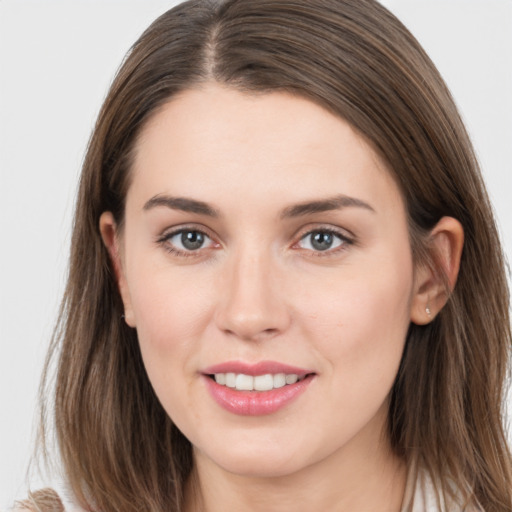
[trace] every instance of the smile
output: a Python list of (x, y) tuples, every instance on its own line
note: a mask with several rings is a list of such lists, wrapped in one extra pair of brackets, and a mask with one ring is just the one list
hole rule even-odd
[(217, 384), (241, 391), (256, 391), (261, 392), (281, 388), (287, 385), (291, 385), (305, 378), (305, 376), (300, 377), (296, 374), (284, 374), (286, 373), (267, 374), (254, 376), (241, 373), (217, 373), (212, 376)]
[(312, 371), (275, 362), (265, 361), (255, 364), (248, 364), (237, 361), (231, 361), (207, 368), (202, 373), (203, 380), (210, 395), (217, 404), (230, 413), (243, 416), (255, 416), (272, 414), (277, 412), (290, 404), (306, 391), (317, 375)]

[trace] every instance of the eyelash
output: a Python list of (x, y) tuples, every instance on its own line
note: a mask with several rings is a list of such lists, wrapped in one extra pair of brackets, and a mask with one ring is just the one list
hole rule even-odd
[(213, 237), (206, 232), (205, 230), (194, 227), (189, 227), (185, 226), (167, 233), (165, 233), (155, 241), (164, 248), (168, 252), (179, 257), (196, 257), (200, 256), (200, 250), (205, 248), (201, 248), (197, 250), (190, 250), (186, 251), (178, 249), (170, 244), (170, 239), (177, 235), (189, 232), (190, 233), (197, 233), (202, 235), (213, 241)]
[(340, 240), (340, 245), (332, 249), (327, 249), (324, 251), (319, 250), (301, 249), (311, 253), (312, 256), (317, 257), (330, 257), (335, 256), (347, 249), (347, 247), (355, 244), (355, 239), (341, 232), (330, 227), (318, 227), (307, 231), (302, 234), (297, 242), (292, 246), (294, 247), (309, 236), (310, 237), (314, 234), (318, 233), (332, 235)]
[[(317, 228), (308, 230), (301, 234), (297, 242), (292, 245), (292, 249), (296, 247), (300, 250), (308, 251), (315, 257), (331, 257), (347, 249), (347, 247), (356, 243), (355, 239), (344, 234), (330, 227), (319, 227)], [(168, 252), (179, 257), (196, 257), (200, 256), (202, 247), (196, 250), (192, 250), (184, 251), (172, 246), (169, 242), (174, 236), (188, 232), (193, 233), (197, 233), (208, 238), (213, 242), (213, 237), (208, 234), (205, 230), (194, 227), (186, 227), (186, 226), (164, 234), (157, 238), (156, 242), (164, 248)], [(316, 233), (331, 235), (337, 238), (341, 241), (340, 245), (332, 249), (326, 249), (326, 251), (305, 249), (297, 247), (300, 242)]]

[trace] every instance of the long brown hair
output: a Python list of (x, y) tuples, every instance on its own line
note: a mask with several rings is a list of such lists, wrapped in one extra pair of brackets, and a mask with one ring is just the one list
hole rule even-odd
[[(445, 215), (460, 220), (466, 235), (458, 281), (444, 309), (429, 326), (411, 325), (397, 378), (391, 393), (388, 428), (393, 450), (410, 465), (417, 460), (439, 484), (440, 496), (450, 495), (449, 481), (462, 491), (467, 502), (475, 497), (487, 512), (506, 512), (512, 508), (512, 466), (504, 432), (503, 399), (511, 339), (508, 291), (504, 260), (491, 209), (472, 146), (450, 94), (435, 67), (414, 38), (396, 18), (374, 0), (190, 0), (164, 14), (154, 22), (133, 46), (112, 84), (89, 143), (79, 187), (72, 237), (69, 277), (59, 321), (47, 363), (42, 390), (42, 420), (52, 411), (63, 468), (75, 495), (92, 510), (124, 512), (182, 510), (184, 485), (193, 466), (191, 444), (175, 427), (159, 403), (146, 376), (135, 332), (121, 320), (123, 309), (110, 260), (98, 231), (101, 212), (112, 211), (118, 224), (122, 224), (133, 149), (143, 125), (176, 93), (210, 80), (250, 93), (280, 90), (308, 98), (351, 123), (383, 157), (401, 189), (408, 213), (414, 259), (439, 267), (425, 242), (428, 231)], [(45, 403), (53, 361), (58, 362), (53, 409)], [(48, 429), (42, 428), (43, 443), (49, 438)]]

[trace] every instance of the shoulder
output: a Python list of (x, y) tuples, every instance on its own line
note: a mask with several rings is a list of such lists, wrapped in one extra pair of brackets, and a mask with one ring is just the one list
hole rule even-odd
[(445, 495), (441, 493), (441, 486), (439, 481), (435, 482), (425, 468), (418, 468), (415, 478), (410, 482), (409, 493), (410, 498), (409, 507), (405, 510), (412, 512), (484, 512), (478, 503), (473, 500), (470, 504), (463, 505), (465, 499), (462, 489), (457, 489), (451, 480), (446, 481), (451, 489), (452, 493)]
[(47, 487), (34, 491), (27, 492), (27, 498), (16, 502), (9, 512), (87, 512), (79, 502), (72, 488), (66, 480), (61, 477), (51, 479), (51, 487)]
[(452, 492), (448, 495), (443, 495), (439, 481), (435, 482), (428, 472), (425, 468), (420, 467), (410, 471), (405, 494), (404, 504), (401, 512), (484, 512), (480, 505), (473, 499), (471, 503), (464, 505), (464, 494), (461, 489), (457, 489), (449, 479), (447, 482)]
[(45, 488), (29, 493), (28, 499), (16, 502), (11, 512), (66, 512), (62, 501), (58, 494), (54, 489), (49, 488)]

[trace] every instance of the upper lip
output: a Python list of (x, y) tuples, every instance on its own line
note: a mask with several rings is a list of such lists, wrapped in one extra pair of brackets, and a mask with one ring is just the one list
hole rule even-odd
[(276, 374), (280, 373), (289, 374), (295, 374), (301, 377), (315, 372), (310, 370), (274, 361), (261, 361), (257, 363), (248, 363), (240, 361), (228, 361), (210, 366), (201, 371), (206, 375), (211, 375), (221, 373), (232, 373), (249, 375), (254, 376), (268, 374)]

